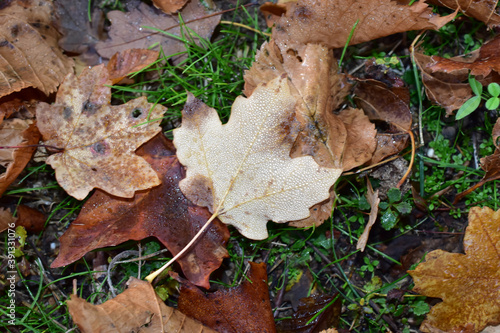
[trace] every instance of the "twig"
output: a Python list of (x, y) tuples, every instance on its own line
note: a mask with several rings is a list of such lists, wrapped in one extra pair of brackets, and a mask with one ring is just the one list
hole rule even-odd
[(116, 265), (121, 258), (132, 256), (138, 256), (140, 252), (133, 250), (129, 250), (120, 253), (116, 256), (113, 258), (108, 267), (107, 273), (107, 277), (108, 285), (113, 296), (113, 297), (117, 297), (111, 278), (111, 272), (112, 268)]

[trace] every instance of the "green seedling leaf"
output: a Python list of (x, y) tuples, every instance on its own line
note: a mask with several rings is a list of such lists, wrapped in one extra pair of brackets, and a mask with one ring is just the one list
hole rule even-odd
[(397, 202), (401, 200), (401, 192), (399, 189), (395, 188), (392, 188), (388, 190), (387, 194), (388, 200), (389, 198), (389, 203), (393, 204), (391, 203)]
[(382, 210), (386, 210), (389, 206), (389, 203), (385, 202), (380, 202), (379, 204), (379, 208)]
[(476, 96), (481, 96), (483, 88), (482, 84), (473, 77), (469, 77), (469, 83), (471, 87), (472, 90)]
[(467, 116), (477, 109), (478, 108), (481, 101), (481, 97), (479, 96), (474, 96), (465, 102), (460, 108), (457, 112), (456, 116), (456, 120), (459, 120)]
[(395, 212), (394, 212), (390, 209), (389, 209), (382, 215), (381, 219), (381, 223), (382, 227), (386, 230), (390, 230), (396, 225), (397, 221), (397, 216)]
[(488, 86), (488, 92), (494, 97), (498, 97), (500, 94), (500, 85), (497, 83), (490, 83)]
[(485, 106), (488, 110), (494, 110), (498, 108), (500, 104), (500, 99), (497, 97), (491, 97), (486, 101)]
[(412, 307), (413, 311), (414, 314), (418, 316), (424, 315), (428, 313), (430, 311), (430, 307), (429, 306), (425, 301), (421, 300), (417, 301), (416, 301)]
[(399, 213), (404, 214), (408, 214), (410, 213), (412, 208), (410, 204), (406, 202), (403, 202), (399, 203), (394, 205), (394, 206)]

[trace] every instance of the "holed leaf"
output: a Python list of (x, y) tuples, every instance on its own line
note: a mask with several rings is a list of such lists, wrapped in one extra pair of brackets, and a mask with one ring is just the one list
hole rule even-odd
[(161, 131), (158, 121), (166, 110), (163, 106), (148, 104), (146, 97), (137, 98), (119, 106), (110, 106), (111, 90), (107, 85), (111, 83), (108, 78), (108, 73), (103, 64), (86, 70), (77, 78), (72, 74), (68, 75), (59, 89), (54, 106), (41, 102), (37, 108), (37, 123), (46, 145), (53, 146), (64, 150), (48, 157), (46, 163), (51, 165), (56, 171), (56, 178), (60, 185), (71, 195), (80, 200), (84, 199), (93, 188), (100, 188), (113, 195), (124, 197), (132, 197), (135, 191), (152, 187), (161, 183), (155, 172), (144, 159), (134, 154), (137, 148)]
[(329, 190), (341, 173), (341, 169), (333, 169), (321, 167), (309, 156), (290, 158), (290, 150), (295, 140), (299, 126), (294, 117), (294, 98), (291, 96), (286, 77), (278, 77), (267, 84), (259, 85), (249, 98), (238, 97), (233, 104), (231, 117), (227, 124), (222, 125), (217, 113), (190, 95), (183, 111), (182, 127), (174, 130), (174, 142), (180, 162), (187, 167), (187, 176), (180, 184), (180, 188), (187, 197), (198, 205), (206, 206), (225, 223), (235, 226), (244, 236), (254, 239), (263, 239), (267, 237), (266, 223), (270, 220), (280, 223), (306, 218), (310, 214), (309, 207), (328, 198), (330, 194)]

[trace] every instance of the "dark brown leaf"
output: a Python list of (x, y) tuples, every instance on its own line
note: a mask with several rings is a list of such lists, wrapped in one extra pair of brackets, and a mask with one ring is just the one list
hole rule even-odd
[(224, 290), (220, 290), (211, 294), (205, 294), (197, 288), (191, 284), (183, 282), (181, 288), (178, 303), (179, 310), (189, 316), (198, 320), (207, 326), (219, 332), (230, 332), (234, 333), (245, 332), (276, 332), (269, 297), (267, 281), (266, 266), (264, 263), (258, 264), (254, 263), (250, 263), (250, 270), (246, 278), (240, 286)]
[(35, 233), (40, 232), (43, 230), (45, 224), (46, 218), (44, 214), (37, 210), (29, 207), (25, 205), (17, 205), (17, 213), (18, 219), (16, 225), (22, 226), (29, 232)]
[[(208, 219), (211, 215), (208, 210), (194, 205), (186, 199), (178, 187), (178, 183), (184, 176), (184, 170), (177, 160), (172, 144), (160, 134), (138, 150), (138, 154), (144, 157), (161, 178), (163, 184), (148, 191), (140, 191), (131, 199), (123, 199), (112, 196), (98, 190), (85, 204), (80, 214), (61, 238), (61, 249), (59, 255), (51, 266), (58, 267), (66, 265), (80, 258), (93, 249), (119, 244), (130, 239), (139, 240), (152, 236), (160, 240), (174, 256), (181, 251)], [(184, 274), (193, 284), (209, 288), (209, 274), (219, 267), (227, 252), (224, 247), (229, 237), (228, 228), (217, 220), (200, 239), (179, 261)]]

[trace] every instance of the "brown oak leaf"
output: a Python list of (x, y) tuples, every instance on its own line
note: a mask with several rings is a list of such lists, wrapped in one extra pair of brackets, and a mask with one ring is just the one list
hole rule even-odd
[(166, 306), (162, 300), (156, 294), (151, 284), (132, 277), (127, 283), (128, 289), (118, 296), (99, 305), (93, 305), (73, 294), (67, 302), (68, 308), (73, 320), (82, 333), (94, 333), (131, 332), (152, 333), (167, 332), (190, 333), (196, 332), (203, 333), (217, 333), (212, 329), (205, 327), (199, 322), (188, 317), (179, 310)]
[(178, 303), (179, 310), (189, 316), (198, 320), (207, 326), (219, 332), (230, 332), (234, 333), (243, 332), (276, 332), (273, 315), (270, 303), (267, 279), (266, 264), (262, 263), (259, 264), (250, 262), (250, 269), (246, 279), (244, 279), (241, 285), (226, 290), (222, 290), (209, 294), (204, 293), (190, 283), (182, 281)]
[[(84, 205), (79, 215), (60, 239), (61, 245), (60, 253), (50, 267), (58, 267), (67, 265), (81, 257), (93, 249), (117, 245), (130, 239), (139, 240), (152, 236), (156, 237), (174, 255), (181, 251), (208, 219), (211, 215), (206, 208), (196, 206), (186, 199), (178, 187), (178, 183), (184, 176), (184, 170), (177, 160), (173, 144), (160, 134), (139, 149), (136, 153), (145, 159), (159, 175), (162, 181), (161, 185), (149, 190), (137, 192), (133, 198), (129, 199), (114, 197), (98, 190)], [(225, 245), (229, 237), (229, 231), (225, 225), (216, 220), (192, 248), (184, 255), (178, 261), (186, 277), (193, 283), (209, 289), (209, 274), (219, 267), (223, 258), (228, 256)]]
[(330, 197), (329, 189), (340, 175), (342, 169), (321, 167), (309, 156), (290, 158), (290, 150), (295, 141), (299, 127), (294, 115), (295, 100), (291, 95), (286, 77), (278, 77), (265, 84), (259, 85), (249, 98), (238, 97), (233, 104), (230, 120), (222, 126), (218, 113), (190, 95), (183, 111), (182, 127), (174, 130), (174, 142), (180, 162), (187, 167), (187, 177), (180, 182), (180, 188), (187, 197), (196, 204), (209, 207), (210, 211), (224, 223), (233, 225), (246, 237), (253, 239), (264, 239), (268, 236), (266, 225), (269, 220), (279, 223), (303, 219), (310, 215), (310, 207)]
[(433, 332), (440, 330), (448, 332), (454, 330), (458, 332), (467, 326), (473, 329), (472, 332), (480, 332), (486, 325), (496, 325), (500, 323), (500, 262), (498, 254), (500, 250), (500, 234), (499, 230), (500, 220), (500, 211), (494, 211), (489, 208), (472, 207), (469, 212), (469, 224), (466, 230), (464, 240), (464, 248), (465, 254), (447, 252), (440, 250), (435, 250), (427, 254), (425, 262), (419, 264), (415, 270), (409, 272), (415, 283), (414, 291), (429, 297), (439, 297), (444, 301), (433, 306), (420, 328), (424, 332)]
[(73, 62), (71, 58), (66, 57), (58, 47), (59, 34), (52, 24), (52, 1), (42, 0), (16, 0), (3, 2), (0, 7), (0, 97), (4, 96), (28, 87), (35, 87), (47, 95), (55, 91), (62, 80), (73, 69)]
[[(146, 49), (155, 44), (154, 50), (162, 50), (166, 56), (177, 54), (185, 51), (185, 45), (183, 41), (160, 32), (157, 30), (161, 30), (177, 36), (181, 36), (181, 30), (178, 15), (168, 15), (142, 2), (138, 6), (129, 12), (115, 11), (108, 12), (108, 18), (112, 24), (109, 33), (109, 40), (96, 43), (96, 49), (101, 56), (109, 59), (114, 54), (131, 48)], [(211, 13), (198, 1), (189, 1), (187, 5), (181, 11), (183, 22), (187, 22), (181, 29), (190, 29), (202, 38), (209, 39), (220, 20), (220, 15), (210, 16), (206, 16)], [(184, 57), (178, 55), (171, 60), (177, 65)], [(196, 42), (196, 37), (191, 38)]]
[(72, 74), (67, 76), (58, 91), (55, 104), (40, 103), (37, 107), (37, 125), (42, 134), (45, 145), (56, 147), (63, 151), (50, 155), (46, 162), (56, 170), (56, 180), (71, 195), (80, 200), (84, 199), (93, 188), (100, 188), (113, 195), (124, 197), (132, 197), (135, 191), (157, 186), (160, 182), (155, 172), (144, 159), (134, 154), (137, 148), (161, 131), (159, 121), (166, 109), (162, 106), (148, 103), (146, 97), (137, 98), (119, 106), (110, 106), (111, 92), (107, 69), (101, 65), (86, 70), (77, 78)]

